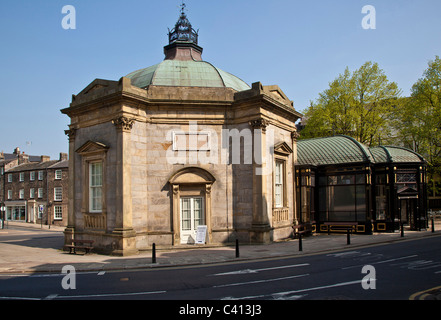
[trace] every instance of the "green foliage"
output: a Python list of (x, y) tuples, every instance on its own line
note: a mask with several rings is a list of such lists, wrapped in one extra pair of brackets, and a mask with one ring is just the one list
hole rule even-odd
[(378, 144), (390, 135), (390, 128), (387, 121), (391, 116), (396, 100), (400, 94), (397, 84), (393, 82), (389, 82), (386, 76), (377, 63), (367, 62), (352, 74), (348, 68), (333, 81), (329, 84), (329, 88), (320, 94), (316, 102), (311, 104), (305, 114), (307, 125), (302, 132), (302, 138), (330, 136), (337, 134), (342, 134), (350, 136), (365, 144), (370, 145)]
[(394, 117), (394, 123), (397, 130), (398, 139), (407, 147), (411, 148), (425, 157), (429, 164), (429, 174), (441, 174), (441, 160), (441, 60), (437, 55), (434, 61), (430, 61), (428, 67), (423, 74), (423, 77), (414, 84), (411, 91), (411, 97), (401, 102), (396, 111)]

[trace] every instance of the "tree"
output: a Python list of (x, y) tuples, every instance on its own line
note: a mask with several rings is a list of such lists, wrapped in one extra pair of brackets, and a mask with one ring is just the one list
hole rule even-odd
[(355, 138), (360, 142), (371, 146), (379, 143), (390, 135), (390, 129), (388, 122), (397, 99), (401, 95), (396, 82), (390, 82), (377, 63), (367, 62), (352, 74), (348, 68), (333, 81), (329, 84), (329, 88), (319, 95), (316, 103), (311, 102), (311, 106), (305, 112), (306, 126), (302, 133), (302, 138), (330, 136), (337, 134), (344, 134)]
[(441, 174), (441, 60), (437, 55), (435, 60), (429, 62), (428, 67), (424, 72), (422, 77), (414, 84), (411, 90), (411, 96), (399, 105), (395, 113), (394, 120), (399, 140), (403, 142), (406, 147), (410, 148), (424, 156), (428, 162), (428, 167), (429, 175), (437, 174)]

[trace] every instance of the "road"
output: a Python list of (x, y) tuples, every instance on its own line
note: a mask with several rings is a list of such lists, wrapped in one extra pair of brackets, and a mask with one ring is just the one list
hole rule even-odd
[[(74, 272), (68, 269), (62, 274), (0, 275), (0, 299), (31, 300), (114, 300), (136, 299), (151, 300), (180, 300), (179, 306), (186, 307), (181, 312), (191, 312), (192, 300), (211, 300), (224, 301), (223, 306), (228, 305), (226, 301), (247, 301), (250, 307), (258, 305), (257, 300), (407, 300), (415, 293), (441, 286), (441, 236), (429, 238), (331, 253), (298, 257), (286, 259), (277, 259), (244, 263), (234, 263), (195, 267), (179, 267), (158, 269), (97, 272)], [(218, 312), (225, 312), (221, 307)]]

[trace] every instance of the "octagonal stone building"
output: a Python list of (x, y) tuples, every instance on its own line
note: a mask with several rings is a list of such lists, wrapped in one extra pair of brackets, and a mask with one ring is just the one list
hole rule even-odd
[(301, 116), (294, 108), (293, 104), (278, 86), (263, 86), (260, 82), (253, 83), (251, 87), (239, 78), (202, 60), (202, 49), (198, 44), (198, 35), (182, 11), (174, 29), (169, 32), (169, 44), (164, 47), (165, 59), (158, 64), (130, 73), (117, 81), (96, 79), (77, 95), (73, 95), (71, 105), (61, 111), (71, 119), (67, 134), (69, 138), (70, 181), (68, 226), (65, 231), (65, 240), (68, 245), (73, 238), (95, 240), (94, 249), (98, 252), (117, 255), (127, 255), (150, 249), (153, 243), (160, 247), (195, 245), (198, 226), (206, 226), (206, 233), (202, 243), (208, 245), (224, 245), (238, 240), (249, 243), (265, 243), (292, 236), (292, 227), (296, 222), (295, 205), (294, 166), (297, 136), (295, 123)]

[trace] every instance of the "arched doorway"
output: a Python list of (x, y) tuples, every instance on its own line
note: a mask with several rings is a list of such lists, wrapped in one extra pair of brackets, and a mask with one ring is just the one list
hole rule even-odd
[(174, 234), (174, 245), (185, 244), (194, 244), (196, 239), (196, 233), (198, 225), (207, 225), (207, 234), (206, 241), (211, 243), (211, 190), (215, 179), (211, 173), (199, 167), (186, 167), (175, 173), (169, 180), (171, 186), (172, 196), (173, 234)]

